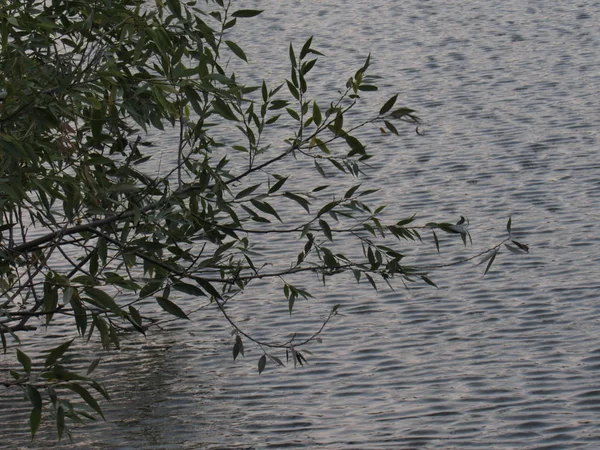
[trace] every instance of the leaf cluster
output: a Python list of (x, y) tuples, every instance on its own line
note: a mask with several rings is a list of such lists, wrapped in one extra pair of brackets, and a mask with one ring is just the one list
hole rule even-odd
[[(387, 223), (383, 205), (376, 205), (375, 190), (358, 181), (375, 152), (362, 139), (363, 127), (378, 126), (390, 137), (399, 136), (402, 124), (421, 125), (415, 110), (398, 104), (398, 94), (391, 97), (377, 112), (359, 115), (349, 114), (361, 105), (362, 96), (378, 89), (369, 73), (370, 57), (347, 80), (333, 101), (314, 98), (310, 90), (312, 72), (323, 57), (310, 38), (299, 47), (288, 45), (289, 77), (278, 85), (247, 85), (226, 65), (230, 58), (251, 62), (243, 44), (234, 41), (230, 31), (239, 21), (259, 17), (262, 11), (239, 8), (236, 2), (217, 0), (202, 2), (159, 0), (155, 9), (135, 0), (50, 1), (17, 0), (0, 4), (0, 336), (4, 352), (21, 343), (18, 332), (59, 323), (72, 325), (74, 334), (107, 350), (118, 349), (129, 332), (145, 333), (174, 319), (193, 320), (206, 308), (217, 308), (234, 332), (233, 360), (244, 354), (244, 341), (261, 349), (257, 372), (266, 371), (267, 361), (283, 367), (283, 351), (295, 366), (307, 364), (305, 346), (319, 337), (327, 324), (338, 314), (340, 304), (332, 308), (320, 328), (304, 340), (269, 341), (258, 339), (240, 325), (228, 307), (257, 279), (274, 279), (291, 316), (301, 299), (312, 300), (311, 294), (293, 280), (298, 273), (317, 277), (325, 284), (330, 277), (349, 274), (377, 289), (379, 284), (423, 282), (435, 286), (426, 269), (406, 262), (404, 244), (421, 243), (425, 232), (432, 232), (433, 244), (440, 250), (438, 231), (470, 241), (468, 222), (416, 224), (414, 216)], [(97, 397), (109, 398), (105, 389), (88, 376), (99, 362), (94, 359), (84, 377), (67, 357), (73, 338), (58, 345), (39, 362), (34, 347), (31, 358), (21, 347), (14, 352), (22, 369), (7, 372), (6, 386), (21, 388), (32, 405), (30, 426), (34, 436), (45, 409), (55, 419), (59, 438), (68, 432), (70, 423), (103, 415)], [(277, 267), (254, 250), (266, 235), (293, 235), (297, 241), (296, 257)], [(508, 222), (509, 238), (486, 253), (486, 274), (503, 244), (511, 251), (526, 252), (529, 248), (514, 239)], [(296, 172), (285, 169), (292, 163), (322, 176), (323, 185), (307, 186)], [(154, 136), (164, 130), (177, 138), (167, 149)], [(69, 392), (83, 402), (83, 408), (69, 400)], [(361, 251), (352, 255), (342, 241)]]

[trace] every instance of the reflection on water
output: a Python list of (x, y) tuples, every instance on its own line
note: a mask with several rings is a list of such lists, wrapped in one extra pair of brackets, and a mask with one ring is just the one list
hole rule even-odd
[[(380, 448), (441, 449), (456, 448), (595, 449), (599, 447), (600, 371), (600, 307), (598, 303), (600, 193), (598, 144), (600, 109), (599, 9), (592, 2), (466, 1), (453, 2), (309, 1), (252, 0), (245, 6), (267, 10), (259, 19), (242, 23), (246, 54), (273, 80), (287, 76), (287, 43), (301, 43), (310, 35), (328, 58), (311, 73), (323, 95), (335, 91), (371, 50), (374, 74), (382, 76), (382, 90), (368, 103), (374, 110), (396, 91), (427, 120), (426, 136), (387, 137), (374, 128), (363, 131), (377, 157), (368, 183), (381, 183), (380, 202), (390, 204), (390, 217), (407, 217), (416, 211), (423, 220), (469, 216), (475, 252), (502, 235), (507, 216), (512, 215), (514, 228), (533, 249), (525, 258), (499, 258), (484, 280), (480, 266), (435, 273), (439, 291), (428, 287), (376, 292), (341, 279), (324, 286), (311, 279), (306, 282), (316, 299), (299, 303), (291, 320), (280, 297), (265, 284), (252, 288), (231, 308), (244, 325), (262, 335), (311, 330), (335, 303), (344, 303), (343, 314), (312, 348), (309, 367), (277, 369), (271, 366), (259, 377), (256, 372), (257, 350), (248, 347), (245, 359), (231, 362), (231, 334), (216, 311), (201, 311), (189, 322), (127, 342), (122, 351), (104, 355), (98, 377), (108, 381), (113, 401), (105, 406), (108, 421), (74, 429), (74, 444), (62, 443), (61, 448)], [(28, 410), (15, 393), (0, 391), (1, 448), (49, 448), (56, 442), (49, 424), (31, 444), (26, 429)], [(262, 253), (277, 256), (294, 240), (283, 236), (265, 242)], [(451, 260), (465, 250), (443, 241), (442, 253)], [(438, 257), (425, 246), (413, 250), (429, 264)], [(309, 171), (295, 176), (303, 182), (322, 183)], [(91, 351), (81, 343), (81, 360), (92, 359)], [(43, 329), (35, 337), (45, 346)]]

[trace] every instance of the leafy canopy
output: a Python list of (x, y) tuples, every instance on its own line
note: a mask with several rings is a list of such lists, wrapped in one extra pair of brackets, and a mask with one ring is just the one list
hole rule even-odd
[[(309, 86), (311, 71), (322, 57), (310, 38), (299, 47), (289, 46), (290, 76), (279, 85), (248, 86), (226, 67), (229, 60), (250, 61), (242, 46), (229, 38), (235, 23), (260, 15), (261, 11), (242, 9), (241, 2), (157, 0), (155, 5), (135, 0), (14, 0), (0, 5), (0, 335), (4, 352), (24, 339), (26, 332), (40, 326), (70, 326), (85, 340), (98, 340), (103, 349), (118, 348), (128, 330), (144, 333), (163, 319), (158, 309), (180, 319), (191, 319), (206, 303), (219, 309), (233, 330), (233, 359), (244, 354), (244, 341), (260, 347), (259, 374), (270, 364), (282, 366), (283, 352), (295, 365), (307, 362), (302, 347), (319, 335), (341, 305), (333, 307), (320, 329), (302, 341), (269, 342), (255, 338), (225, 308), (256, 279), (271, 279), (278, 283), (291, 315), (297, 298), (311, 298), (310, 293), (293, 282), (295, 274), (312, 274), (322, 279), (348, 272), (376, 288), (378, 283), (421, 281), (436, 286), (423, 269), (404, 263), (400, 241), (420, 241), (424, 232), (431, 236), (439, 252), (438, 232), (460, 236), (466, 245), (470, 236), (465, 221), (416, 225), (412, 216), (387, 225), (380, 217), (384, 208), (367, 201), (374, 192), (355, 180), (349, 189), (341, 180), (359, 178), (371, 156), (360, 138), (359, 128), (376, 124), (389, 138), (399, 135), (402, 122), (419, 127), (420, 120), (413, 108), (397, 107), (398, 95), (392, 96), (377, 113), (354, 124), (347, 115), (358, 105), (364, 93), (378, 89), (367, 73), (370, 58), (349, 78), (334, 101), (326, 103), (311, 96)], [(17, 345), (15, 366), (1, 383), (21, 390), (31, 403), (30, 430), (35, 435), (45, 408), (55, 420), (59, 438), (69, 432), (68, 423), (103, 415), (97, 397), (110, 398), (105, 388), (89, 377), (100, 361), (92, 361), (84, 376), (67, 361), (73, 337), (45, 354), (30, 356)], [(294, 235), (298, 244), (297, 256), (282, 267), (269, 265), (251, 250), (267, 235)], [(323, 186), (300, 186), (290, 182), (292, 163), (325, 177)], [(514, 252), (527, 252), (527, 246), (512, 239), (509, 220), (508, 237), (483, 255), (487, 273), (503, 244)], [(153, 136), (164, 129), (177, 138), (168, 148)], [(348, 254), (337, 244), (342, 239), (361, 251)], [(174, 292), (186, 294), (190, 301), (176, 303)], [(287, 136), (273, 144), (283, 128)], [(69, 401), (74, 393), (80, 402)]]

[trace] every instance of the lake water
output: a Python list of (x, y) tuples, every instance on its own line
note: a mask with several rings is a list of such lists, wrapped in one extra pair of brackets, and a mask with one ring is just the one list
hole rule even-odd
[[(416, 213), (422, 222), (469, 216), (474, 243), (465, 250), (460, 242), (442, 241), (442, 257), (435, 256), (431, 242), (410, 247), (415, 261), (428, 264), (472, 255), (503, 238), (509, 215), (518, 238), (532, 247), (529, 255), (500, 254), (488, 276), (482, 277), (484, 267), (473, 264), (431, 273), (441, 289), (422, 286), (375, 291), (340, 278), (323, 287), (315, 280), (306, 280), (315, 299), (299, 302), (291, 319), (281, 293), (268, 283), (255, 286), (231, 309), (242, 325), (260, 336), (288, 336), (291, 332), (313, 330), (336, 302), (344, 305), (342, 313), (310, 349), (309, 367), (269, 367), (260, 377), (255, 369), (260, 352), (248, 345), (245, 359), (231, 362), (231, 331), (213, 308), (198, 311), (189, 323), (176, 323), (145, 338), (136, 336), (119, 351), (105, 355), (97, 376), (106, 381), (114, 401), (102, 404), (108, 420), (74, 429), (74, 443), (56, 443), (54, 430), (47, 426), (32, 443), (27, 432), (28, 406), (16, 394), (0, 390), (0, 448), (213, 449), (224, 448), (489, 449), (600, 449), (600, 234), (600, 148), (600, 1), (454, 1), (317, 1), (267, 0), (243, 2), (244, 7), (265, 9), (260, 18), (244, 21), (237, 32), (249, 57), (270, 81), (287, 77), (287, 45), (292, 40), (298, 48), (312, 34), (315, 47), (328, 55), (313, 72), (314, 89), (328, 99), (372, 52), (372, 74), (381, 76), (380, 90), (369, 99), (365, 111), (377, 111), (386, 99), (399, 92), (401, 103), (417, 109), (426, 122), (424, 136), (415, 136), (408, 127), (401, 138), (383, 135), (373, 126), (361, 134), (376, 157), (365, 183), (381, 187), (381, 203), (389, 203), (388, 217), (398, 219)], [(262, 256), (276, 258), (295, 241), (289, 237), (265, 240)], [(41, 330), (33, 337), (40, 346), (51, 345), (50, 334)], [(324, 184), (311, 172), (296, 175), (300, 182)], [(81, 345), (80, 360), (91, 360), (90, 350)]]

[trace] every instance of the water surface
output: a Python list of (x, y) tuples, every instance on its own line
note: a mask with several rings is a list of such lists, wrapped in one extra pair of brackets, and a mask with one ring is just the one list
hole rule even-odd
[[(287, 75), (287, 45), (292, 40), (298, 47), (313, 34), (315, 46), (327, 55), (312, 77), (316, 92), (329, 99), (372, 52), (372, 73), (381, 77), (381, 90), (366, 103), (365, 113), (376, 111), (386, 99), (399, 91), (401, 103), (415, 108), (426, 121), (426, 135), (417, 137), (408, 129), (401, 139), (381, 134), (375, 126), (362, 133), (376, 157), (367, 183), (381, 187), (380, 202), (389, 204), (389, 218), (402, 218), (417, 212), (422, 221), (470, 217), (473, 248), (442, 242), (443, 261), (473, 254), (502, 239), (507, 218), (512, 215), (514, 231), (533, 249), (527, 257), (500, 255), (489, 274), (482, 279), (483, 267), (474, 265), (438, 271), (432, 275), (440, 287), (372, 291), (368, 286), (357, 286), (348, 279), (332, 280), (325, 288), (315, 280), (305, 280), (316, 299), (298, 303), (291, 319), (283, 295), (267, 282), (253, 287), (232, 307), (238, 321), (261, 336), (285, 336), (314, 329), (336, 302), (344, 304), (343, 313), (323, 335), (323, 342), (312, 345), (307, 368), (269, 368), (260, 376), (256, 373), (257, 349), (248, 346), (245, 359), (231, 362), (231, 331), (213, 308), (199, 311), (190, 323), (177, 323), (145, 338), (136, 336), (119, 351), (106, 355), (97, 375), (107, 382), (114, 401), (103, 404), (109, 421), (74, 429), (74, 444), (60, 443), (60, 448), (155, 449), (178, 448), (218, 448), (595, 449), (599, 448), (600, 371), (599, 240), (600, 159), (598, 152), (600, 111), (599, 2), (555, 1), (317, 1), (244, 1), (244, 7), (266, 9), (258, 19), (243, 22), (238, 33), (252, 62), (266, 71), (255, 75), (276, 81)], [(1, 448), (49, 448), (56, 444), (54, 430), (44, 428), (32, 444), (27, 433), (28, 408), (11, 393), (0, 390)], [(282, 249), (298, 244), (289, 236), (266, 240), (261, 250), (266, 257), (280, 258)], [(430, 242), (413, 249), (416, 261), (437, 262)], [(297, 182), (324, 184), (310, 171), (295, 174)], [(42, 329), (33, 338), (41, 346), (52, 344)], [(94, 357), (82, 347), (82, 361)]]

